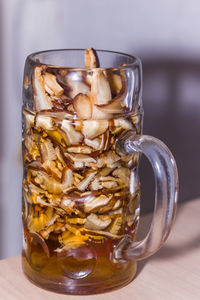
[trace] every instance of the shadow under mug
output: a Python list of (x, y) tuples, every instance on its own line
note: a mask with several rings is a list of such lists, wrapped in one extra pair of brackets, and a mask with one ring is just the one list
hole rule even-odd
[[(108, 291), (124, 286), (132, 280), (136, 272), (136, 261), (148, 257), (157, 251), (164, 243), (169, 233), (175, 216), (178, 186), (178, 178), (176, 164), (168, 148), (158, 139), (142, 134), (143, 112), (141, 94), (142, 71), (140, 59), (126, 54), (101, 50), (89, 53), (89, 60), (98, 58), (101, 67), (83, 65), (85, 50), (56, 50), (34, 53), (28, 57), (25, 64), (23, 98), (23, 152), (24, 166), (23, 189), (23, 216), (24, 242), (22, 254), (23, 271), (32, 282), (39, 286), (52, 291), (71, 294), (92, 294)], [(147, 236), (141, 241), (136, 241), (136, 232), (139, 219), (140, 197), (140, 182), (138, 176), (138, 166), (141, 152), (146, 155), (152, 166), (155, 178), (155, 206), (152, 223)]]

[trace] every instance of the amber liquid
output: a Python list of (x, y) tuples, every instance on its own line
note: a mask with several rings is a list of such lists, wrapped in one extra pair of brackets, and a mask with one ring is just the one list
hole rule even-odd
[[(114, 250), (122, 238), (124, 234), (128, 235), (134, 241), (138, 219), (139, 196), (140, 192), (138, 187), (134, 190), (126, 186), (118, 187), (114, 193), (110, 188), (104, 188), (97, 192), (99, 196), (112, 194), (112, 199), (113, 203), (110, 210), (99, 210), (84, 211), (83, 201), (78, 202), (81, 207), (77, 206), (78, 211), (84, 215), (78, 215), (79, 219), (88, 219), (88, 216), (95, 213), (99, 218), (112, 216), (112, 223), (105, 229), (105, 233), (101, 230), (91, 230), (86, 227), (86, 231), (82, 231), (85, 225), (69, 223), (69, 227), (63, 227), (74, 217), (78, 217), (73, 212), (70, 216), (66, 206), (62, 212), (63, 206), (58, 203), (63, 196), (62, 192), (56, 196), (56, 202), (58, 206), (58, 213), (56, 206), (50, 207), (54, 219), (57, 213), (58, 217), (54, 223), (49, 218), (49, 225), (46, 221), (44, 228), (41, 225), (47, 215), (47, 210), (51, 202), (48, 198), (52, 191), (45, 187), (43, 182), (37, 180), (37, 167), (30, 164), (34, 161), (45, 163), (41, 156), (41, 145), (46, 139), (50, 140), (54, 148), (58, 143), (55, 139), (49, 132), (43, 128), (35, 128), (34, 124), (25, 129), (25, 148), (27, 149), (26, 137), (31, 136), (32, 140), (34, 135), (34, 143), (30, 146), (29, 140), (29, 152), (25, 149), (24, 153), (25, 167), (23, 187), (25, 192), (23, 200), (24, 247), (22, 254), (22, 261), (23, 271), (29, 279), (37, 285), (48, 290), (62, 293), (75, 294), (92, 294), (106, 292), (123, 286), (129, 283), (133, 278), (136, 272), (136, 261), (130, 261), (119, 262), (114, 259), (113, 254)], [(105, 150), (98, 153), (99, 158), (104, 153), (108, 153), (108, 151), (115, 151), (115, 144), (119, 134), (123, 134), (124, 129), (112, 127), (114, 123), (111, 119), (108, 131), (110, 142)], [(127, 168), (137, 173), (138, 155), (127, 160), (119, 160), (120, 167)], [(69, 236), (77, 240), (81, 236), (82, 240), (70, 247), (66, 237), (66, 245), (63, 235), (65, 231), (69, 230)], [(141, 119), (133, 117), (129, 117), (128, 121), (133, 123), (135, 127), (137, 133), (140, 133), (141, 127), (140, 128)], [(123, 218), (117, 231), (112, 234), (112, 225), (118, 216)], [(38, 194), (29, 187), (33, 184), (40, 190), (45, 189), (44, 196), (39, 190)], [(120, 200), (120, 210), (119, 212), (113, 207)], [(73, 174), (78, 172), (83, 178), (84, 171), (79, 170), (73, 170)], [(39, 194), (43, 202), (37, 203)], [(138, 125), (133, 122), (134, 118), (138, 120)], [(70, 191), (67, 195), (70, 197), (74, 191)], [(54, 230), (48, 229), (55, 225)], [(87, 187), (86, 192), (90, 192)], [(48, 206), (44, 203), (45, 200)]]
[(51, 257), (47, 257), (39, 246), (35, 245), (30, 247), (30, 252), (29, 256), (24, 249), (22, 257), (23, 270), (27, 277), (37, 285), (49, 290), (62, 293), (77, 294), (94, 294), (109, 291), (123, 286), (129, 283), (134, 277), (136, 270), (136, 262), (117, 263), (112, 260), (114, 241), (107, 240), (102, 245), (91, 245), (87, 248), (81, 248), (73, 253), (66, 254), (66, 256), (60, 257), (52, 253)]

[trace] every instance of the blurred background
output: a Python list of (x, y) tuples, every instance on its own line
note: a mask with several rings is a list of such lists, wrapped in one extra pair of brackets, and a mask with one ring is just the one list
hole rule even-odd
[[(88, 0), (0, 0), (0, 147), (0, 259), (21, 253), (21, 181), (22, 175), (21, 152), (21, 111), (22, 95), (21, 97), (23, 69), (26, 56), (32, 52), (46, 49), (65, 48), (85, 48), (89, 47), (126, 52), (141, 57), (143, 65), (143, 97), (145, 113), (144, 133), (156, 136), (164, 141), (174, 154), (179, 169), (180, 185), (179, 202), (188, 201), (200, 195), (200, 137), (199, 133), (200, 123), (200, 38), (199, 34), (200, 22), (200, 0), (170, 0), (166, 1), (154, 0), (149, 1), (143, 0), (104, 0), (98, 1)], [(142, 158), (140, 173), (142, 182), (142, 212), (146, 213), (153, 209), (154, 195), (154, 183), (152, 171), (145, 158)]]

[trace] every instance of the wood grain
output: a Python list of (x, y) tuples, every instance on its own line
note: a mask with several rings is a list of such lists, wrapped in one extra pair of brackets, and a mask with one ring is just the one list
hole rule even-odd
[[(200, 300), (200, 206), (200, 199), (196, 199), (179, 206), (176, 221), (170, 236), (164, 247), (148, 260), (138, 263), (138, 271), (135, 280), (127, 286), (121, 289), (106, 294), (87, 296), (67, 296), (54, 293), (48, 292), (37, 287), (30, 283), (24, 276), (21, 269), (21, 260), (20, 256), (15, 257), (0, 261), (0, 300), (47, 300), (49, 299), (60, 300), (64, 299), (73, 300), (91, 299), (96, 300), (112, 300), (116, 299), (137, 300)], [(142, 220), (142, 231), (140, 228), (140, 234), (144, 231), (146, 226), (149, 222), (151, 216), (145, 216)]]

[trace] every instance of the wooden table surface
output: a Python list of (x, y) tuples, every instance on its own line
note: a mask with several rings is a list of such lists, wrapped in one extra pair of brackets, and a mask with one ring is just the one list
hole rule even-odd
[[(50, 299), (60, 300), (64, 299), (73, 300), (91, 299), (96, 300), (112, 300), (116, 299), (133, 300), (200, 300), (200, 199), (196, 199), (185, 203), (179, 206), (175, 224), (169, 238), (163, 248), (148, 260), (138, 263), (138, 271), (135, 280), (127, 286), (113, 292), (98, 295), (86, 296), (75, 296), (63, 295), (45, 291), (31, 284), (24, 276), (21, 269), (21, 260), (20, 256), (13, 257), (5, 260), (0, 260), (0, 300), (46, 300)], [(143, 230), (150, 220), (150, 216), (147, 216), (141, 220), (142, 225), (140, 231)]]

